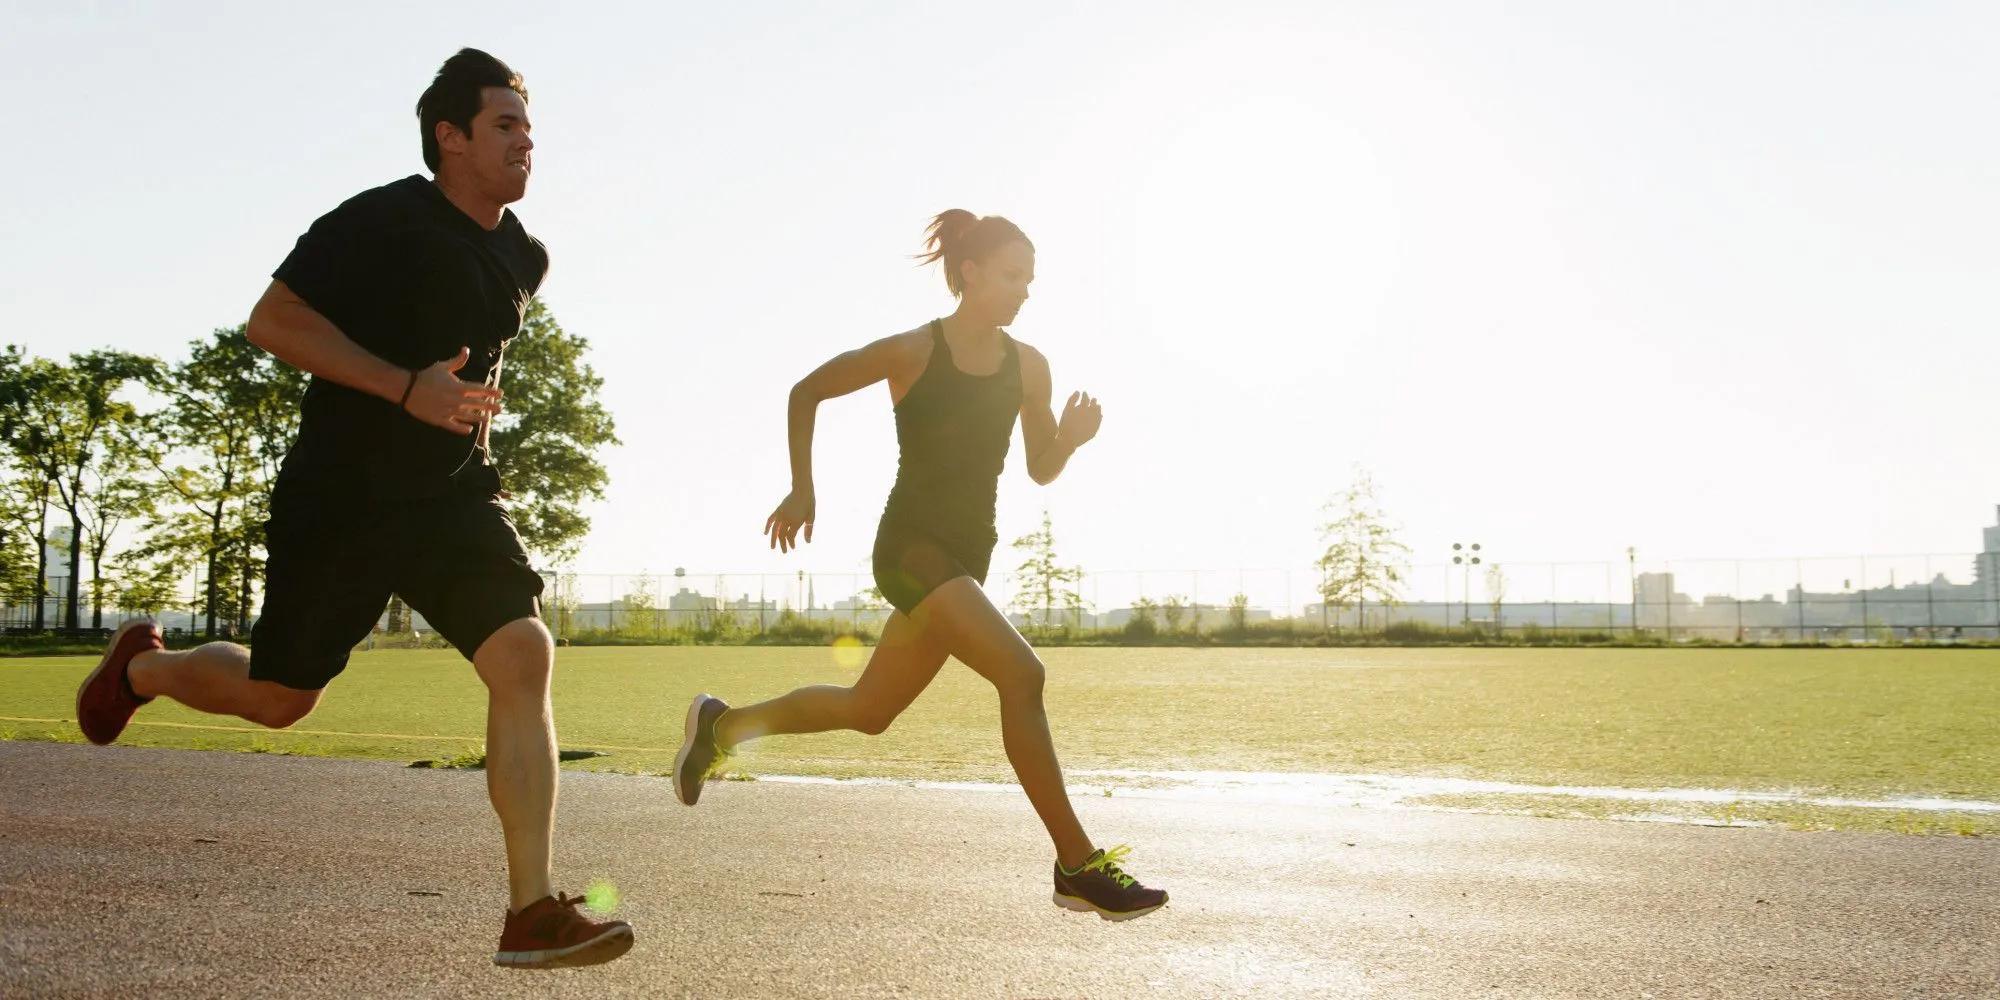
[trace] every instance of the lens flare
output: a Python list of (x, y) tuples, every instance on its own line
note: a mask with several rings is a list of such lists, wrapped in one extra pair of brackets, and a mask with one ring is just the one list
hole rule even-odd
[(851, 635), (843, 635), (836, 638), (832, 646), (834, 661), (843, 669), (858, 669), (867, 662), (868, 652), (859, 638)]
[(620, 902), (620, 893), (610, 881), (601, 879), (591, 884), (586, 891), (585, 902), (589, 909), (596, 913), (607, 915), (615, 911)]

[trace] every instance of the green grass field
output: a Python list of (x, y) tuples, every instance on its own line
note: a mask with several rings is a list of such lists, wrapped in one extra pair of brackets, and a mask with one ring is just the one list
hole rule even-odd
[[(1049, 709), (1059, 751), (1070, 769), (1191, 770), (1372, 773), (1457, 777), (1564, 786), (1714, 787), (1867, 798), (1918, 796), (2000, 801), (2000, 651), (1905, 650), (1225, 649), (1057, 649), (1047, 650)], [(806, 683), (850, 681), (859, 669), (828, 647), (566, 648), (559, 653), (554, 698), (563, 747), (606, 750), (610, 755), (569, 767), (655, 773), (671, 765), (687, 700), (702, 689), (741, 704)], [(408, 760), (477, 754), (483, 729), (484, 693), (468, 665), (448, 650), (359, 653), (314, 714), (291, 731), (269, 732), (162, 703), (144, 710), (123, 742), (147, 746), (344, 755)], [(744, 773), (983, 781), (1008, 779), (993, 692), (969, 670), (951, 663), (928, 692), (882, 737), (843, 733), (769, 739), (747, 749), (734, 764)], [(80, 740), (71, 719), (74, 688), (92, 658), (55, 657), (0, 661), (0, 738)], [(1726, 817), (1798, 825), (2000, 834), (2000, 815), (1783, 807), (1728, 807)], [(1435, 803), (1556, 814), (1596, 815), (1601, 807), (1538, 797), (1502, 795)]]

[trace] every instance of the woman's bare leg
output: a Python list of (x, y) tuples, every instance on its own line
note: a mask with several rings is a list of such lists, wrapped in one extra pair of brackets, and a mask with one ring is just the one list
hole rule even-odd
[(739, 708), (729, 708), (716, 722), (716, 745), (725, 749), (763, 736), (849, 729), (872, 735), (882, 733), (934, 679), (948, 655), (936, 640), (899, 611), (891, 616), (865, 670), (853, 686), (817, 685), (800, 688), (774, 699)]
[(1094, 850), (1071, 805), (1053, 745), (1042, 697), (1046, 670), (1035, 652), (971, 577), (958, 577), (937, 588), (915, 611), (926, 622), (926, 635), (935, 637), (949, 653), (994, 684), (1000, 699), (1003, 744), (1020, 784), (1054, 841), (1059, 863), (1072, 869), (1084, 863)]

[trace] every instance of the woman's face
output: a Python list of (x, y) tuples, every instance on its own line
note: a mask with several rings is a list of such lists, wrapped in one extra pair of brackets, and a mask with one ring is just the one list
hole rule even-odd
[(968, 259), (962, 263), (962, 299), (965, 311), (995, 326), (1006, 327), (1012, 323), (1029, 296), (1029, 286), (1034, 280), (1035, 253), (1031, 245), (1023, 240), (1013, 240), (995, 249), (982, 260)]

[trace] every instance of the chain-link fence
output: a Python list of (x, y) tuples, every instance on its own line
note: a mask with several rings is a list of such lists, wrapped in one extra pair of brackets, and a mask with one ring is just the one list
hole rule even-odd
[[(1045, 608), (1014, 579), (990, 579), (987, 592), (1021, 622), (1049, 622), (1089, 630), (1120, 629), (1143, 617), (1164, 631), (1207, 630), (1283, 621), (1303, 629), (1380, 631), (1402, 623), (1507, 633), (1519, 630), (1658, 634), (1669, 638), (1756, 642), (1814, 640), (2000, 639), (2000, 553), (1940, 555), (1550, 563), (1414, 564), (1402, 567), (1395, 600), (1330, 605), (1320, 597), (1328, 576), (1319, 569), (1086, 570), (1073, 595)], [(801, 621), (866, 632), (878, 628), (889, 612), (866, 573), (800, 571), (783, 574), (688, 572), (676, 575), (551, 574), (547, 614), (559, 633), (622, 632), (635, 634), (721, 627), (762, 631)]]
[[(169, 607), (136, 608), (118, 600), (116, 587), (106, 587), (104, 596), (94, 599), (88, 579), (81, 584), (75, 618), (72, 622), (67, 597), (67, 577), (54, 574), (46, 580), (38, 607), (34, 598), (0, 601), (0, 633), (17, 635), (39, 633), (106, 634), (124, 620), (143, 615), (156, 618), (170, 635), (193, 634), (207, 631), (203, 580), (192, 574)], [(240, 595), (230, 594), (217, 613), (216, 634), (233, 637), (247, 630), (248, 624), (239, 614)]]
[[(1492, 561), (1481, 564), (1415, 563), (1401, 568), (1393, 604), (1379, 599), (1332, 606), (1320, 598), (1328, 576), (1317, 568), (1198, 570), (1089, 570), (1048, 608), (1003, 573), (988, 581), (988, 593), (1021, 623), (1055, 623), (1083, 630), (1125, 630), (1140, 618), (1167, 632), (1287, 624), (1294, 629), (1379, 631), (1402, 625), (1508, 633), (1523, 631), (1645, 633), (1669, 638), (1756, 642), (2000, 639), (2000, 552), (1942, 555), (1539, 563)], [(696, 641), (729, 633), (765, 633), (793, 628), (872, 635), (890, 614), (866, 571), (822, 572), (800, 570), (787, 573), (547, 574), (543, 613), (558, 636), (646, 639), (677, 634)], [(147, 610), (176, 632), (205, 632), (201, 580), (194, 579), (176, 608)], [(42, 630), (69, 630), (60, 580), (51, 580), (42, 607)], [(31, 600), (0, 608), (0, 626), (15, 634), (35, 628)], [(141, 609), (105, 606), (100, 619), (106, 628)], [(88, 630), (98, 619), (86, 594), (77, 624)], [(217, 632), (236, 635), (244, 623), (221, 616)], [(418, 613), (407, 627), (428, 628)], [(386, 611), (381, 626), (397, 626)]]

